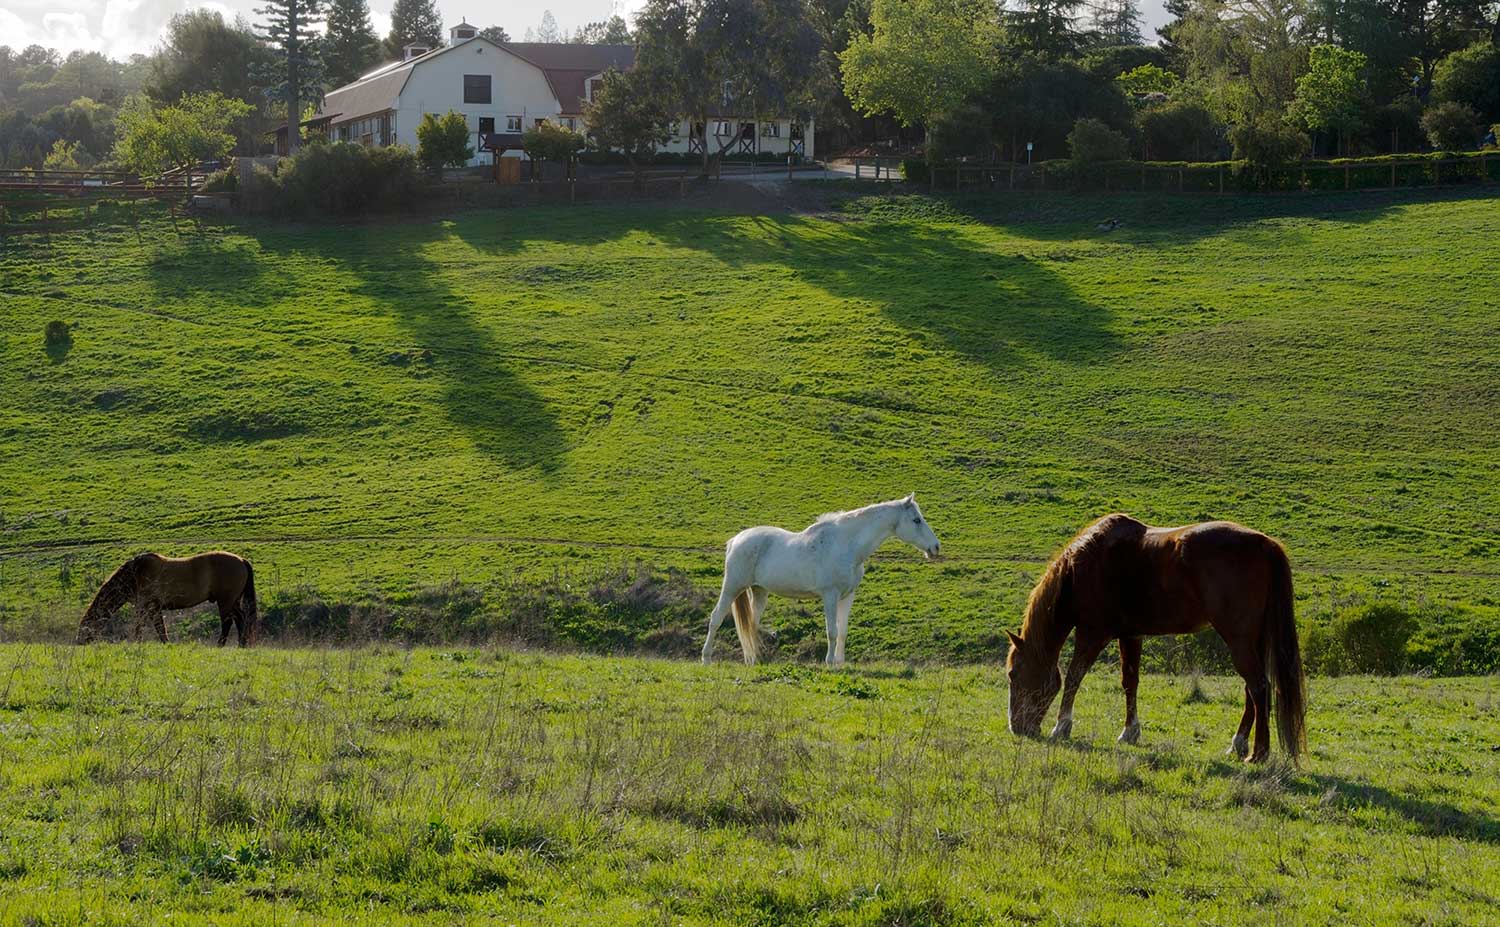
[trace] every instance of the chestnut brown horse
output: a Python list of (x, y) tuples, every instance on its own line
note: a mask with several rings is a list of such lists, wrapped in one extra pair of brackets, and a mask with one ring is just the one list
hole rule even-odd
[(232, 622), (236, 628), (240, 645), (244, 647), (254, 642), (257, 613), (253, 568), (249, 561), (232, 553), (217, 551), (181, 558), (172, 558), (153, 553), (142, 553), (130, 559), (105, 581), (88, 607), (80, 623), (77, 643), (88, 643), (97, 636), (100, 625), (109, 620), (121, 606), (129, 602), (135, 610), (137, 631), (147, 619), (153, 624), (161, 641), (168, 640), (162, 610), (187, 608), (206, 601), (217, 603), (221, 620), (220, 646), (225, 645)]
[[(1135, 743), (1140, 735), (1136, 696), (1143, 635), (1190, 634), (1211, 626), (1227, 643), (1235, 668), (1245, 680), (1245, 710), (1229, 751), (1253, 762), (1265, 761), (1270, 751), (1270, 678), (1274, 680), (1280, 746), (1294, 759), (1305, 749), (1303, 673), (1295, 624), (1290, 566), (1284, 548), (1269, 536), (1230, 522), (1209, 522), (1174, 528), (1152, 528), (1125, 514), (1110, 514), (1086, 528), (1052, 561), (1030, 596), (1020, 634), (1007, 632), (1012, 643), (1008, 658), (1010, 730), (1019, 735), (1036, 736), (1051, 699), (1063, 691), (1053, 737), (1070, 736), (1074, 697), (1085, 674), (1108, 643), (1118, 639), (1126, 710), (1120, 742)], [(1068, 633), (1074, 633), (1074, 650), (1064, 681), (1057, 666)], [(1247, 738), (1254, 726), (1254, 749)]]

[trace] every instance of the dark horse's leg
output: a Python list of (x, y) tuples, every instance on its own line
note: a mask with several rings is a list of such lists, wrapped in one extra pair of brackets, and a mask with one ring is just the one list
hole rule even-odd
[(248, 636), (250, 631), (249, 624), (249, 619), (242, 603), (236, 605), (234, 613), (234, 618), (239, 646), (243, 648), (248, 646)]
[(1142, 639), (1138, 637), (1120, 638), (1119, 645), (1121, 661), (1121, 680), (1126, 702), (1126, 714), (1124, 727), (1117, 740), (1122, 743), (1131, 744), (1138, 742), (1140, 734), (1140, 726), (1137, 714), (1136, 701), (1140, 661), (1142, 649)]
[(1081, 637), (1075, 633), (1075, 649), (1067, 671), (1063, 687), (1057, 722), (1052, 732), (1052, 738), (1066, 738), (1071, 735), (1073, 702), (1082, 680), (1108, 642), (1108, 638)]
[[(1246, 761), (1254, 763), (1262, 762), (1268, 758), (1270, 750), (1270, 689), (1261, 648), (1257, 646), (1230, 647), (1235, 668), (1246, 681), (1246, 718), (1253, 718), (1254, 747)], [(1237, 740), (1241, 739), (1251, 726), (1251, 722), (1242, 718)]]
[(219, 611), (221, 619), (221, 631), (216, 646), (223, 647), (227, 640), (231, 624), (238, 620), (234, 618), (230, 608), (221, 602), (219, 606)]
[(148, 606), (149, 610), (149, 614), (158, 636), (162, 643), (168, 643), (168, 638), (165, 626), (162, 608), (159, 603), (152, 603)]
[(1245, 690), (1245, 702), (1244, 711), (1236, 734), (1229, 749), (1225, 753), (1244, 759), (1249, 752), (1249, 736), (1255, 715), (1255, 702), (1247, 683)]

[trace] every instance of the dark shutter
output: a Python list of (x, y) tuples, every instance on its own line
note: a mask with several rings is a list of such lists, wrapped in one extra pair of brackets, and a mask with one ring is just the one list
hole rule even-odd
[(463, 75), (463, 99), (466, 104), (489, 104), (491, 100), (491, 75), (467, 75)]

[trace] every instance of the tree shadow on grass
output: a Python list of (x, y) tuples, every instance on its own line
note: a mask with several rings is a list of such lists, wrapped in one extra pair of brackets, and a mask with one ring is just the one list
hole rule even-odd
[[(517, 374), (521, 362), (507, 356), (506, 349), (479, 320), (469, 300), (443, 280), (440, 267), (422, 254), (425, 246), (449, 234), (440, 224), (412, 224), (330, 229), (293, 238), (268, 227), (252, 231), (265, 251), (284, 256), (307, 256), (335, 262), (358, 281), (352, 292), (369, 298), (389, 313), (416, 343), (418, 363), (430, 363), (434, 375), (442, 380), (441, 397), (446, 416), (483, 453), (515, 469), (537, 467), (544, 475), (556, 471), (568, 443), (560, 422), (544, 398)], [(475, 274), (474, 286), (485, 286), (484, 276)], [(383, 239), (377, 247), (371, 236)]]

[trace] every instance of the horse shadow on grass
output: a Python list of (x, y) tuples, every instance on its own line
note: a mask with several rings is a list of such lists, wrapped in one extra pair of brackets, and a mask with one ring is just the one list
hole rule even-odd
[[(507, 356), (507, 348), (482, 323), (470, 300), (445, 280), (440, 266), (423, 254), (424, 247), (449, 235), (446, 227), (430, 223), (396, 223), (383, 225), (338, 228), (338, 234), (287, 235), (274, 227), (249, 228), (264, 251), (285, 258), (330, 261), (357, 280), (349, 291), (369, 299), (392, 316), (415, 343), (415, 351), (398, 353), (395, 361), (426, 363), (441, 383), (441, 402), (447, 418), (484, 454), (513, 469), (538, 468), (544, 475), (555, 472), (568, 445), (560, 420), (544, 398), (517, 372), (521, 363)], [(472, 282), (478, 288), (487, 284), (480, 274)], [(377, 248), (373, 236), (382, 238)]]
[[(1453, 838), (1500, 846), (1500, 819), (1481, 811), (1466, 811), (1448, 802), (1421, 799), (1366, 782), (1325, 774), (1296, 774), (1285, 779), (1284, 788), (1293, 793), (1334, 802), (1339, 810), (1367, 806), (1389, 812), (1405, 820), (1424, 836)], [(1242, 764), (1234, 764), (1219, 760), (1210, 764), (1209, 773), (1220, 776), (1233, 777), (1244, 775), (1246, 771)]]

